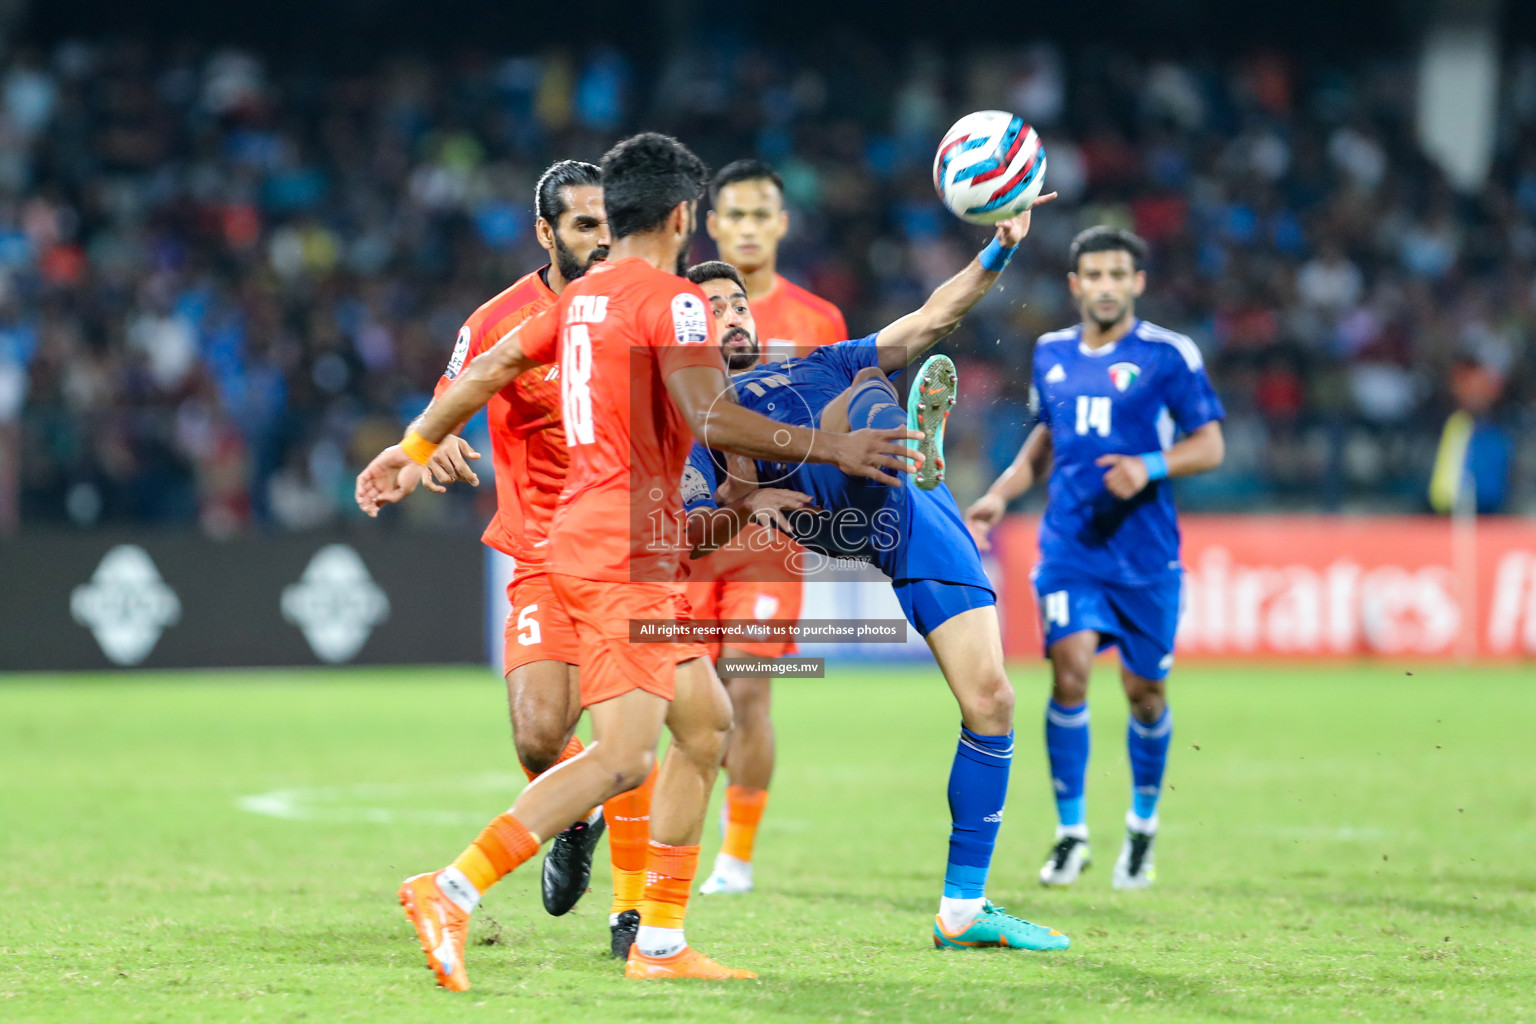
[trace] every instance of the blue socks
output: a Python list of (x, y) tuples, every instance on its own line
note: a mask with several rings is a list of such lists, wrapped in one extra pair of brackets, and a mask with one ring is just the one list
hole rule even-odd
[(1154, 723), (1141, 723), (1131, 716), (1127, 729), (1127, 747), (1132, 770), (1133, 794), (1132, 815), (1144, 825), (1137, 831), (1144, 831), (1155, 819), (1171, 736), (1173, 722), (1171, 710), (1165, 706), (1162, 716)]
[(951, 899), (980, 899), (984, 894), (991, 859), (1005, 803), (1013, 751), (1013, 735), (983, 736), (962, 728), (948, 784), (948, 794), (952, 823), (943, 895)]
[(1046, 711), (1046, 742), (1060, 825), (1063, 830), (1081, 831), (1082, 836), (1086, 837), (1084, 785), (1090, 750), (1089, 710), (1086, 703), (1076, 707), (1065, 707), (1051, 700)]
[[(1090, 750), (1089, 710), (1086, 704), (1073, 708), (1064, 707), (1053, 700), (1048, 703), (1046, 717), (1046, 741), (1059, 818), (1060, 833), (1086, 835), (1084, 783)], [(1155, 831), (1157, 811), (1170, 742), (1173, 722), (1171, 709), (1165, 707), (1162, 716), (1153, 723), (1142, 723), (1131, 717), (1127, 724), (1126, 741), (1132, 776), (1132, 805), (1128, 823), (1138, 831)]]

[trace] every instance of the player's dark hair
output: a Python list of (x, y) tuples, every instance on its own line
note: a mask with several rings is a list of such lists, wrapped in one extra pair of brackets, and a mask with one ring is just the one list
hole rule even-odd
[(730, 280), (742, 289), (744, 295), (746, 291), (746, 287), (743, 279), (735, 266), (722, 260), (712, 260), (696, 264), (688, 268), (685, 275), (692, 283), (699, 285), (716, 280)]
[(769, 164), (757, 158), (747, 158), (732, 162), (719, 170), (710, 184), (709, 191), (711, 206), (716, 205), (720, 191), (728, 185), (746, 181), (768, 180), (774, 184), (782, 197), (784, 190), (784, 185), (781, 175)]
[(573, 160), (562, 160), (551, 165), (538, 180), (535, 191), (535, 214), (556, 227), (559, 217), (568, 209), (565, 189), (578, 186), (601, 186), (603, 173), (599, 167), (588, 162)]
[(697, 201), (702, 194), (709, 173), (703, 162), (683, 144), (670, 136), (647, 132), (625, 139), (609, 150), (602, 159), (602, 184), (610, 234), (614, 240), (659, 228), (678, 203)]
[(1073, 272), (1077, 272), (1080, 256), (1089, 253), (1115, 251), (1129, 252), (1135, 269), (1141, 269), (1147, 253), (1147, 244), (1143, 239), (1128, 230), (1099, 225), (1084, 230), (1073, 239), (1069, 249), (1069, 266)]

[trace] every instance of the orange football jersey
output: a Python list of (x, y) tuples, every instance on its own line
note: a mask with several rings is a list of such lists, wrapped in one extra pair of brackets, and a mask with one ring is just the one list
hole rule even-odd
[(694, 438), (682, 414), (665, 390), (665, 378), (682, 367), (703, 366), (725, 371), (706, 297), (698, 286), (636, 258), (601, 263), (567, 287), (551, 309), (528, 322), (520, 335), (522, 352), (541, 363), (559, 362), (564, 427), (570, 460), (565, 483), (550, 530), (548, 571), (589, 580), (675, 583), (681, 579), (686, 552), (680, 484)]
[(781, 359), (789, 355), (807, 355), (813, 348), (849, 339), (844, 318), (837, 306), (780, 276), (776, 276), (774, 287), (767, 296), (750, 301), (750, 309), (756, 325), (760, 347), (768, 360)]
[[(540, 366), (521, 375), (488, 402), (487, 412), (497, 493), (497, 512), (482, 536), (483, 542), (514, 557), (519, 573), (538, 568), (543, 561), (548, 530), (564, 481), (569, 456), (561, 426), (558, 366)], [(543, 278), (544, 269), (530, 273), (478, 308), (462, 326), (452, 357), (434, 392), (441, 395), (467, 363), (533, 316), (555, 304), (557, 297)]]

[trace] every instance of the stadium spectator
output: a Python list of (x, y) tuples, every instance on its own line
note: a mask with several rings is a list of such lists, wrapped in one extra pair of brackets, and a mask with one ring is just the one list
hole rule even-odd
[[(836, 60), (721, 44), (721, 61), (674, 61), (644, 73), (617, 49), (460, 62), (383, 59), (369, 73), (297, 71), (236, 51), (71, 42), (48, 52), (13, 49), (0, 66), (0, 448), (0, 525), (119, 522), (195, 525), (208, 532), (314, 528), (345, 516), (353, 464), (423, 406), (467, 311), (539, 258), (526, 201), (535, 173), (555, 156), (594, 157), (620, 132), (642, 127), (676, 132), (714, 166), (755, 153), (780, 166), (798, 227), (779, 256), (785, 272), (845, 308), (853, 334), (889, 320), (962, 263), (982, 235), (945, 214), (929, 183), (932, 146), (952, 117), (978, 106), (1010, 105), (1041, 125), (1058, 202), (1016, 275), (949, 344), (968, 384), (951, 441), (957, 489), (996, 473), (1027, 429), (1027, 338), (1073, 321), (1061, 263), (1068, 239), (1086, 223), (1124, 224), (1149, 238), (1159, 288), (1145, 315), (1198, 341), (1231, 414), (1227, 465), (1185, 490), (1184, 507), (1421, 509), (1458, 354), (1472, 350), (1504, 383), (1485, 420), (1516, 436), (1533, 425), (1530, 337), (1536, 329), (1536, 106), (1508, 94), (1492, 178), (1477, 195), (1457, 194), (1414, 142), (1409, 59), (1336, 67), (1270, 56), (1216, 65), (1096, 53), (1090, 60), (1040, 44), (1008, 54), (838, 52)], [(407, 510), (412, 519), (465, 526), (489, 517), (490, 489)], [(1536, 503), (1536, 456), (1515, 450), (1504, 509)], [(1511, 80), (1536, 65), (1536, 54), (1511, 61)]]

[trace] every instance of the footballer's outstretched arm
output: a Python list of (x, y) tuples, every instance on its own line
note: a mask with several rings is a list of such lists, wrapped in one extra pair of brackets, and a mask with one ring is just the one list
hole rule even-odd
[(1049, 475), (1053, 456), (1053, 445), (1049, 428), (1043, 423), (1035, 426), (1027, 437), (1013, 461), (981, 497), (966, 509), (964, 516), (967, 525), (982, 551), (990, 550), (988, 535), (1004, 514), (1009, 503), (1029, 490), (1037, 480), (1043, 479)]
[(557, 323), (552, 312), (548, 311), (528, 320), (470, 362), (456, 380), (438, 396), (411, 425), (403, 442), (381, 451), (356, 478), (355, 501), (367, 515), (376, 516), (380, 506), (401, 500), (411, 489), (403, 485), (401, 471), (414, 462), (425, 464), (437, 454), (438, 446), (517, 377), (541, 362), (524, 353), (524, 340), (536, 335), (552, 334)]
[(521, 343), (524, 324), (514, 330), (480, 355), (468, 363), (457, 379), (440, 395), (436, 397), (412, 425), (412, 429), (429, 443), (440, 443), (488, 403), (491, 398), (527, 370), (539, 364), (524, 353)]
[(665, 377), (667, 390), (697, 439), (712, 448), (772, 461), (795, 463), (807, 461), (836, 465), (842, 472), (896, 486), (900, 479), (893, 473), (914, 472), (921, 463), (921, 456), (903, 442), (922, 438), (920, 433), (902, 428), (864, 429), (848, 433), (834, 433), (780, 423), (740, 406), (724, 371), (708, 366), (683, 366)]
[[(952, 332), (999, 278), (1008, 255), (1028, 235), (1032, 211), (1025, 212), (997, 224), (994, 242), (957, 274), (936, 288), (921, 308), (899, 319), (880, 331), (876, 339), (880, 368), (890, 374), (917, 360), (923, 353)], [(1051, 201), (1057, 196), (1054, 192), (1036, 199), (1035, 206)]]

